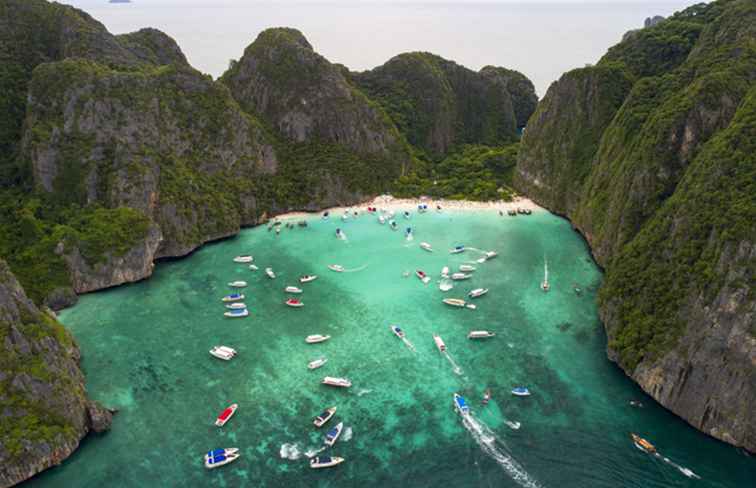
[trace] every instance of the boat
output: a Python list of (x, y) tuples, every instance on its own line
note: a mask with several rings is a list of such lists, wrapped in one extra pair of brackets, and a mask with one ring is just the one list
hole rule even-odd
[(390, 226), (392, 230), (396, 231), (398, 229), (398, 225), (395, 220), (391, 220), (389, 223)]
[(469, 292), (468, 295), (471, 298), (476, 298), (481, 296), (487, 294), (489, 290), (485, 288), (478, 288)]
[(406, 219), (410, 219), (410, 212), (408, 211), (404, 211), (403, 214), (404, 218)]
[(338, 272), (344, 272), (345, 270), (346, 269), (342, 266), (337, 264), (331, 264), (333, 265), (328, 265), (328, 268), (333, 271)]
[(325, 440), (325, 444), (331, 447), (335, 444), (339, 437), (343, 429), (343, 422), (339, 422), (336, 426), (332, 428), (326, 433)]
[(490, 389), (486, 389), (484, 393), (483, 400), (483, 402), (482, 400), (483, 405), (487, 405), (492, 397)]
[(550, 288), (550, 286), (548, 280), (548, 271), (547, 262), (545, 258), (544, 263), (544, 279), (542, 283), (541, 284), (541, 288), (544, 292), (548, 292)]
[(472, 277), (472, 275), (464, 273), (454, 273), (450, 276), (452, 280), (463, 280), (468, 279)]
[(208, 352), (213, 356), (220, 359), (227, 361), (231, 360), (237, 354), (236, 350), (227, 346), (221, 346), (215, 346)]
[(504, 215), (502, 210), (498, 210), (498, 212), (499, 216), (503, 216)]
[(429, 252), (433, 252), (432, 246), (429, 243), (425, 242), (421, 242), (420, 245), (421, 248)]
[(323, 378), (321, 383), (325, 385), (348, 388), (352, 386), (351, 381), (345, 378), (331, 377), (327, 376)]
[(268, 267), (269, 268), (265, 268), (265, 272), (267, 276), (271, 279), (274, 279), (276, 276), (272, 268)]
[(344, 458), (339, 457), (323, 456), (319, 456), (311, 459), (310, 462), (310, 467), (314, 469), (332, 467), (344, 462)]
[(224, 313), (225, 318), (226, 317), (233, 318), (237, 318), (246, 317), (249, 315), (249, 311), (245, 308), (246, 309), (230, 310)]
[(246, 304), (242, 302), (232, 302), (224, 306), (228, 309), (236, 310), (243, 309), (247, 308)]
[(230, 455), (238, 453), (241, 450), (238, 448), (219, 448), (207, 452), (205, 455), (205, 459), (206, 459), (220, 455)]
[(474, 271), (477, 269), (473, 266), (464, 264), (459, 266), (459, 270), (463, 272), (469, 272)]
[(381, 214), (378, 218), (379, 223), (382, 225), (386, 223), (386, 220), (384, 216), (382, 215)]
[(306, 342), (311, 344), (323, 342), (328, 340), (332, 336), (328, 335), (321, 335), (317, 334), (315, 335), (311, 335), (307, 336), (305, 340)]
[(219, 427), (223, 427), (228, 421), (235, 413), (238, 408), (238, 404), (232, 404), (223, 411), (217, 418), (214, 424)]
[(292, 298), (285, 300), (285, 304), (288, 306), (297, 308), (299, 307), (303, 307), (304, 305), (300, 300)]
[(486, 252), (485, 253), (485, 257), (488, 261), (488, 259), (492, 259), (498, 256), (498, 253), (494, 251), (488, 251)]
[(209, 451), (205, 456), (205, 467), (208, 469), (213, 469), (230, 463), (238, 459), (241, 455), (237, 452), (230, 454), (216, 452), (220, 450), (216, 450), (214, 451)]
[(467, 415), (470, 413), (470, 409), (465, 400), (460, 394), (454, 393), (453, 396), (454, 406), (457, 411), (462, 415)]
[(483, 330), (475, 330), (469, 332), (467, 337), (469, 338), (467, 339), (477, 339), (490, 338), (495, 336), (495, 333), (489, 331)]
[(348, 211), (344, 213), (341, 218), (343, 222), (349, 219), (349, 213)]
[(530, 396), (531, 394), (527, 387), (516, 387), (511, 390), (511, 391), (513, 395), (518, 396)]
[(515, 210), (508, 210), (507, 213), (510, 216), (516, 216), (517, 214)]
[(304, 291), (303, 290), (297, 287), (293, 286), (287, 286), (285, 289), (286, 294), (287, 293), (300, 294)]
[(654, 445), (653, 445), (648, 441), (641, 437), (633, 433), (630, 434), (635, 446), (639, 449), (650, 454), (656, 453), (656, 449)]
[(407, 238), (410, 238), (412, 236), (413, 232), (411, 227), (407, 227), (405, 231), (405, 234)]
[(433, 337), (435, 343), (440, 352), (442, 352), (442, 353), (446, 351), (446, 347), (445, 344), (439, 335), (434, 334)]
[(531, 215), (532, 211), (529, 209), (524, 209), (523, 213), (526, 215)]
[(457, 246), (456, 246), (452, 249), (450, 249), (449, 253), (452, 254), (456, 254), (461, 253), (465, 251), (465, 247), (463, 245), (459, 245)]
[(430, 280), (430, 279), (424, 271), (418, 269), (415, 273), (416, 275), (423, 283), (427, 284)]
[(300, 283), (306, 283), (311, 282), (317, 279), (317, 275), (304, 275), (299, 278)]
[(233, 257), (233, 261), (237, 263), (250, 263), (254, 260), (253, 256), (249, 255), (241, 255), (234, 258)]
[(442, 300), (445, 304), (456, 307), (463, 307), (467, 306), (465, 301), (461, 299), (451, 298), (446, 298)]
[(345, 234), (342, 232), (340, 228), (337, 228), (336, 231), (336, 237), (340, 239), (344, 239), (345, 238)]
[(330, 407), (325, 410), (319, 415), (314, 419), (313, 424), (317, 427), (321, 427), (331, 419), (335, 413), (337, 409), (336, 407)]
[(298, 227), (307, 227), (308, 225), (307, 221), (305, 220), (300, 220), (302, 221), (298, 221), (297, 224)]
[(247, 286), (248, 285), (246, 281), (243, 281), (239, 280), (241, 281), (237, 281), (229, 282), (228, 285), (230, 287), (239, 288), (243, 288)]
[(328, 359), (323, 357), (309, 362), (308, 365), (308, 369), (313, 370), (323, 366), (327, 361), (327, 360)]
[(327, 220), (329, 217), (329, 213), (330, 212), (326, 211), (322, 214), (322, 219), (325, 220)]
[(250, 270), (255, 271), (259, 269), (258, 266), (254, 265), (255, 264), (250, 264), (249, 267)]
[(234, 293), (235, 294), (231, 294), (224, 296), (221, 300), (224, 302), (231, 302), (240, 301), (245, 299), (245, 295), (244, 294)]
[(440, 281), (439, 285), (439, 289), (444, 292), (449, 291), (453, 289), (453, 285), (451, 281), (445, 279)]
[(275, 229), (276, 236), (277, 235), (279, 235), (281, 231), (281, 230), (280, 226), (276, 226)]
[(395, 325), (391, 325), (390, 328), (395, 335), (400, 338), (404, 338), (405, 337), (405, 333), (404, 332), (399, 326)]
[(441, 271), (441, 276), (445, 278), (446, 277), (448, 276), (450, 272), (450, 268), (448, 266), (444, 266)]

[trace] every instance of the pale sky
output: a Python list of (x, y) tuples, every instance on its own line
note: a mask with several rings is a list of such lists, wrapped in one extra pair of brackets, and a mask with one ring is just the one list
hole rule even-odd
[(334, 0), (292, 0), (275, 2), (254, 0), (132, 0), (132, 4), (109, 4), (107, 0), (66, 0), (62, 1), (86, 10), (115, 34), (130, 32), (143, 27), (156, 27), (176, 39), (193, 67), (217, 77), (222, 74), (231, 59), (238, 59), (261, 30), (278, 25), (299, 28), (317, 51), (333, 62), (341, 63), (356, 71), (372, 68), (403, 52), (414, 51), (429, 51), (475, 70), (489, 64), (520, 70), (533, 81), (539, 96), (543, 96), (548, 86), (566, 71), (598, 60), (627, 30), (641, 27), (645, 18), (658, 14), (666, 16), (696, 2), (692, 0), (624, 0), (620, 2), (589, 0), (518, 1), (514, 0), (423, 0)]

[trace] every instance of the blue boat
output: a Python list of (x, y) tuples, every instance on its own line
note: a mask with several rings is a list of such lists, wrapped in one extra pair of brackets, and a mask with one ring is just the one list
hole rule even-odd
[(230, 294), (223, 297), (222, 300), (224, 302), (231, 302), (243, 300), (246, 297), (242, 294), (238, 293), (233, 293), (235, 294)]
[(511, 391), (513, 395), (520, 396), (530, 396), (530, 391), (525, 387), (516, 387), (511, 390)]
[(454, 254), (461, 253), (465, 251), (465, 246), (463, 245), (459, 245), (450, 250), (450, 254)]
[(337, 440), (341, 433), (343, 429), (343, 422), (341, 422), (328, 431), (325, 437), (325, 444), (329, 446), (333, 446)]
[(465, 415), (469, 414), (470, 410), (465, 400), (460, 394), (454, 393), (453, 397), (454, 403), (455, 408), (460, 414)]

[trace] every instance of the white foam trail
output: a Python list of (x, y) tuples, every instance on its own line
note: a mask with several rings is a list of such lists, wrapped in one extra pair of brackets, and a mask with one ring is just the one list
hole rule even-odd
[(363, 270), (367, 268), (369, 264), (365, 264), (357, 268), (351, 269), (344, 269), (343, 272), (358, 272)]
[(471, 434), (473, 438), (482, 450), (498, 463), (512, 479), (525, 488), (540, 488), (538, 482), (530, 476), (520, 464), (507, 452), (506, 447), (503, 442), (498, 439), (493, 431), (484, 423), (473, 417), (472, 414), (465, 414), (461, 416), (463, 424)]
[(323, 451), (327, 449), (328, 446), (325, 446), (325, 445), (318, 448), (314, 448), (308, 449), (305, 453), (306, 458), (311, 458)]
[(342, 433), (341, 440), (343, 442), (347, 442), (351, 440), (353, 436), (353, 431), (351, 427), (346, 427), (343, 434)]
[(442, 353), (451, 364), (453, 366), (453, 370), (455, 374), (460, 375), (462, 374), (462, 370), (456, 363), (446, 350)]
[(655, 456), (663, 461), (679, 470), (682, 474), (690, 478), (701, 479), (701, 477), (688, 468), (682, 466), (670, 460), (669, 458), (661, 456), (659, 453), (655, 453)]
[(514, 430), (518, 430), (521, 426), (521, 423), (519, 422), (506, 420), (505, 422), (510, 428)]
[(413, 235), (411, 234), (406, 237), (407, 242), (408, 241), (413, 241), (414, 239)]
[(414, 352), (416, 352), (415, 346), (405, 337), (401, 337), (402, 340), (408, 348)]
[(362, 389), (357, 392), (357, 396), (360, 397), (373, 391), (372, 389)]
[(288, 459), (293, 460), (299, 459), (301, 457), (301, 453), (296, 444), (296, 443), (289, 444), (285, 443), (280, 447), (280, 457), (284, 459)]

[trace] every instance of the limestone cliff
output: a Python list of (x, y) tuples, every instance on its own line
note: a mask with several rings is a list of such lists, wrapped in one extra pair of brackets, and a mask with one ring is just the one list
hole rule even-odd
[(600, 296), (600, 312), (608, 334), (608, 354), (655, 399), (699, 429), (732, 444), (756, 451), (756, 419), (752, 406), (756, 400), (756, 331), (754, 327), (754, 290), (756, 198), (756, 4), (744, 0), (730, 0), (697, 5), (635, 33), (610, 49), (597, 65), (568, 73), (552, 85), (528, 124), (515, 176), (516, 186), (550, 208), (568, 216), (589, 241), (597, 261), (607, 270)]
[(60, 463), (74, 451), (83, 437), (91, 430), (102, 431), (109, 427), (111, 414), (95, 403), (88, 400), (84, 386), (84, 378), (79, 368), (79, 351), (70, 334), (48, 313), (39, 310), (28, 298), (4, 261), (0, 260), (0, 487), (8, 487), (20, 482), (49, 467)]

